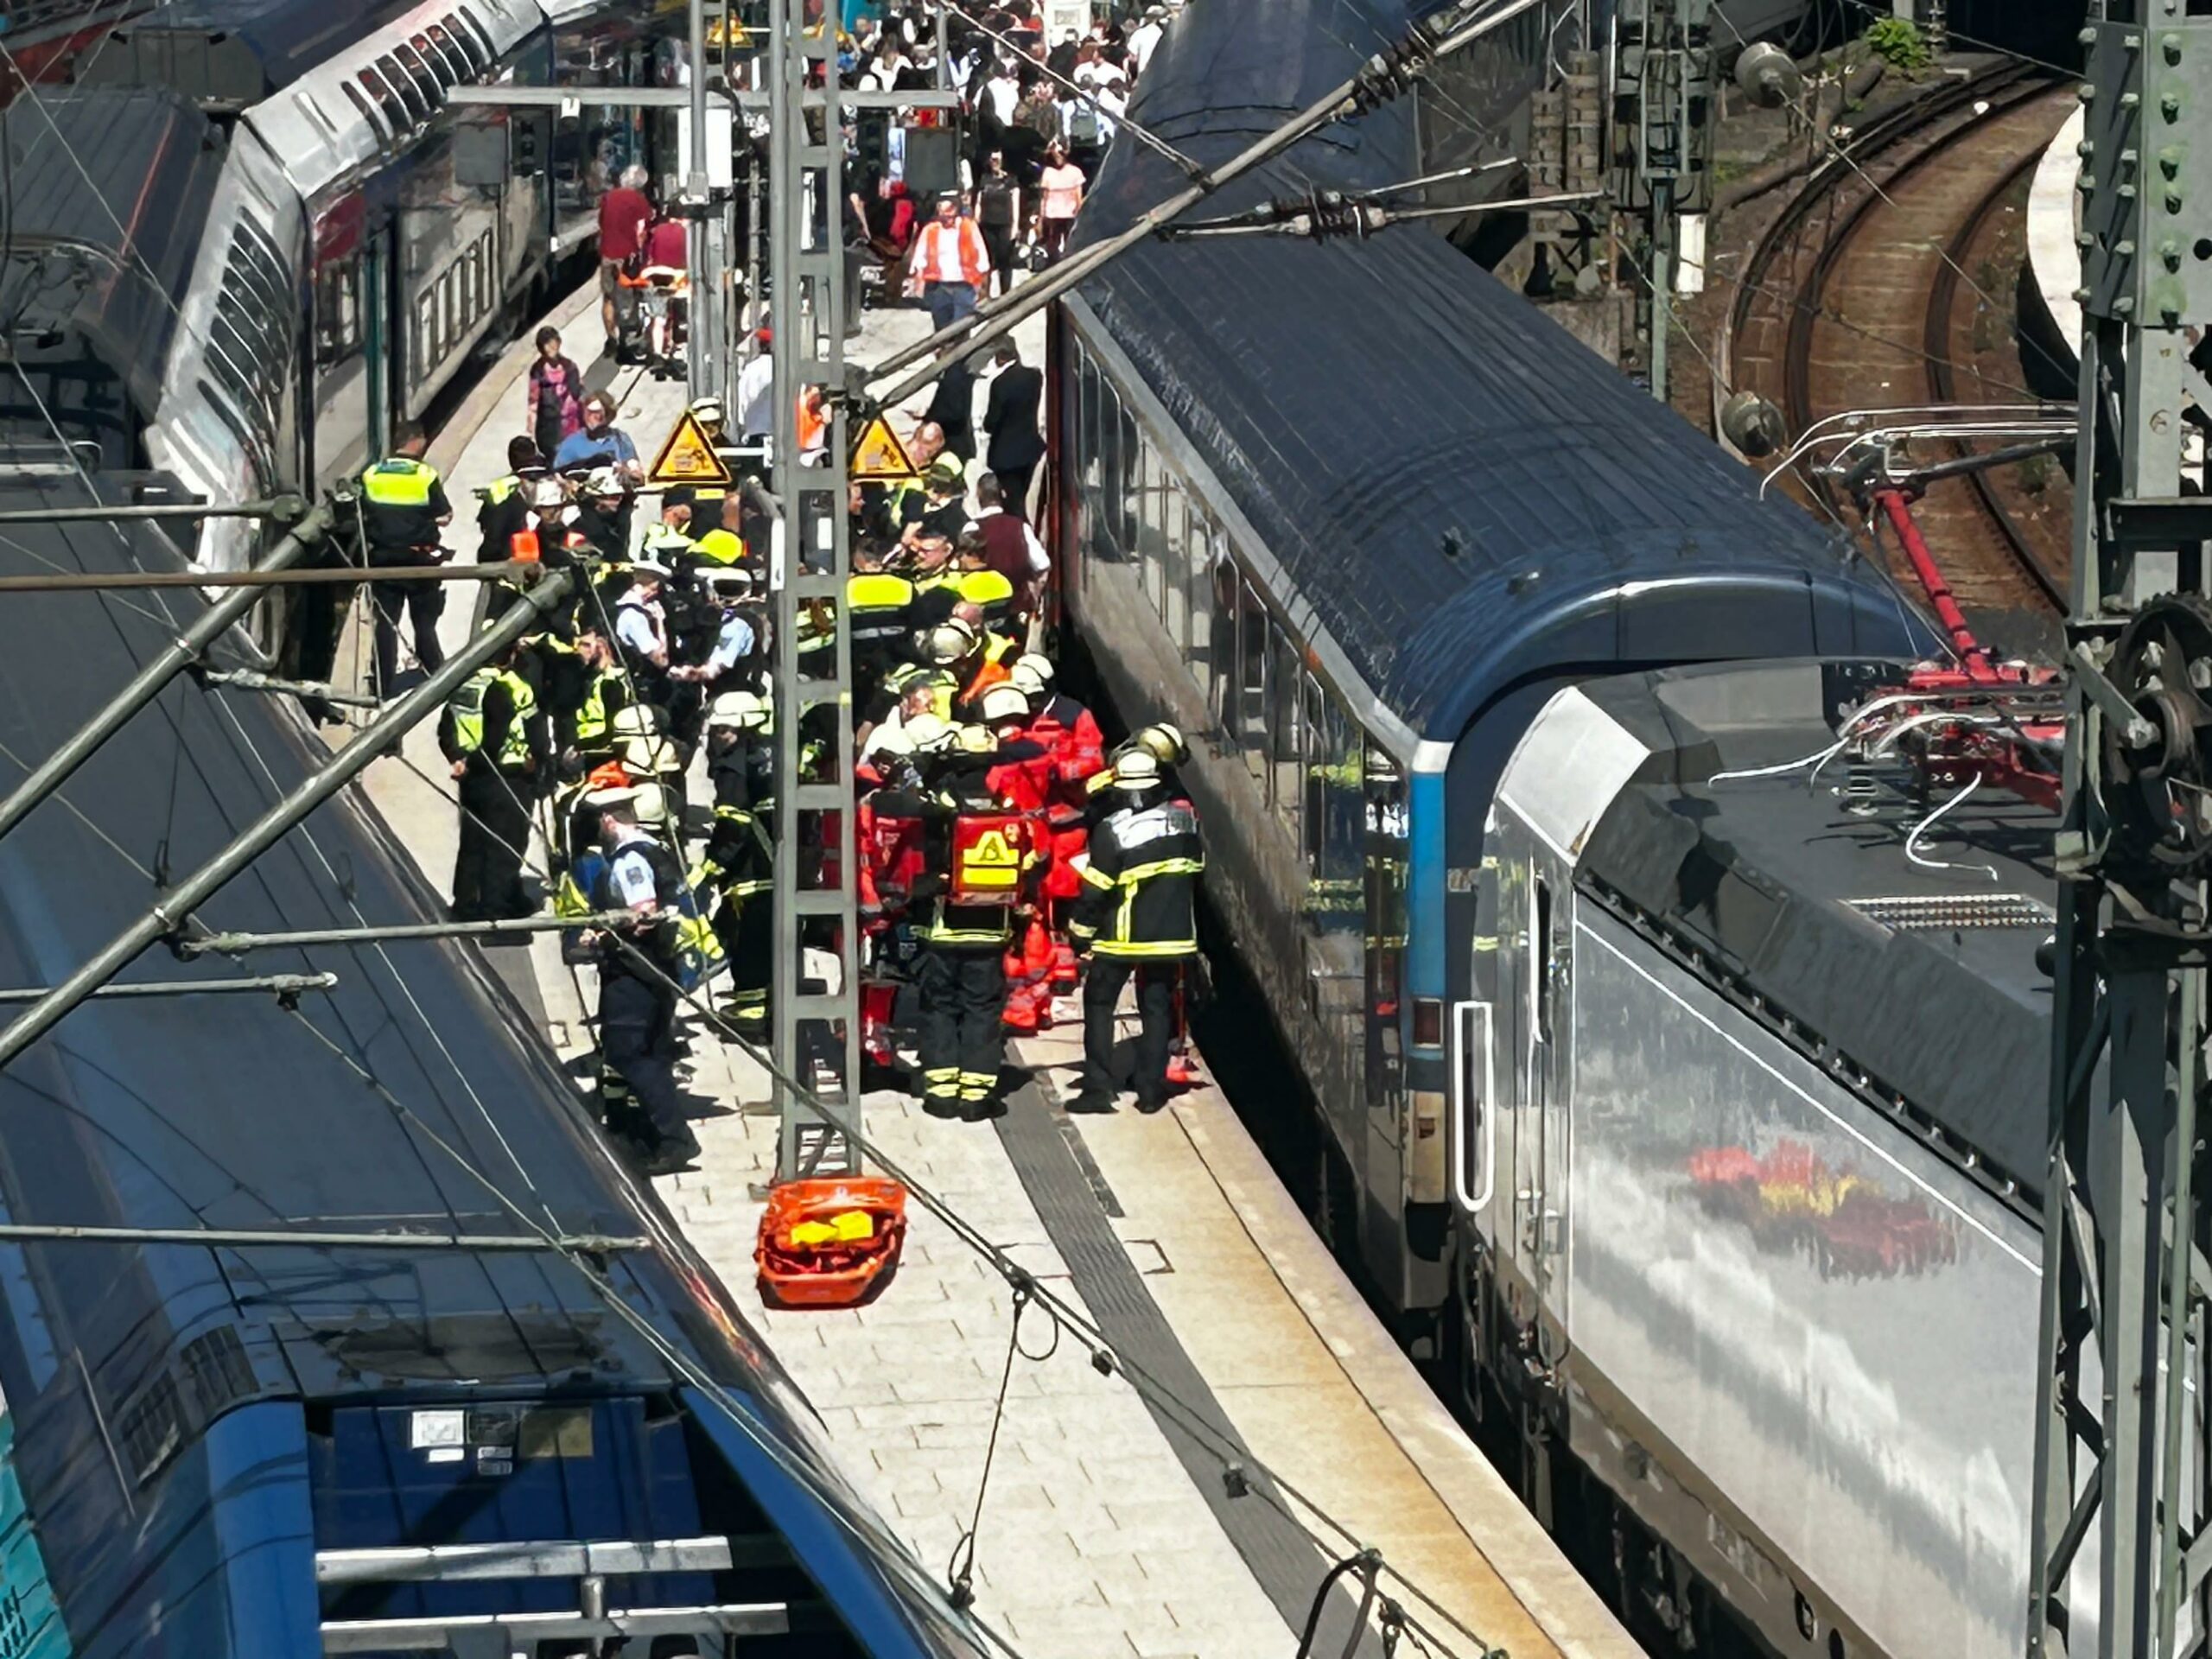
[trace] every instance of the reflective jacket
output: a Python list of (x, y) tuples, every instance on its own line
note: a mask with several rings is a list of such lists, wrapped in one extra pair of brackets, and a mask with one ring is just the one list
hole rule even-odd
[(512, 671), (486, 665), (470, 677), (448, 701), (442, 722), (442, 747), (450, 760), (459, 760), (489, 749), (500, 771), (522, 771), (534, 759), (530, 728), (537, 711), (537, 698), (528, 683)]
[(1071, 937), (1103, 957), (1143, 959), (1176, 958), (1196, 954), (1195, 903), (1198, 880), (1204, 869), (1204, 852), (1198, 816), (1189, 801), (1149, 791), (1144, 798), (1116, 810), (1090, 834), (1087, 862), (1081, 872), (1084, 888), (1069, 929)]
[(368, 549), (373, 563), (408, 563), (402, 556), (440, 544), (440, 519), (451, 514), (439, 474), (425, 461), (409, 456), (391, 456), (366, 469), (359, 481), (362, 517)]
[(868, 654), (880, 658), (901, 648), (911, 629), (907, 613), (915, 594), (913, 584), (904, 577), (884, 572), (865, 572), (851, 576), (847, 585), (846, 607), (852, 629), (853, 649), (856, 657)]

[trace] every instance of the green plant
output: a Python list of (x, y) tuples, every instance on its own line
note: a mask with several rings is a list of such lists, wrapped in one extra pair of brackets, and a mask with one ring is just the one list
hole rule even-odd
[(1868, 47), (1896, 70), (1912, 71), (1926, 67), (1932, 60), (1932, 54), (1917, 25), (1907, 19), (1891, 16), (1877, 19), (1867, 28), (1864, 38)]

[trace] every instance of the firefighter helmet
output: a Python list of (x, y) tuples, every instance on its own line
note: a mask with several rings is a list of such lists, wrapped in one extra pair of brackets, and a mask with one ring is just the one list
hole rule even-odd
[(1011, 683), (1003, 683), (991, 687), (984, 693), (981, 702), (982, 720), (988, 725), (996, 725), (1001, 722), (1026, 721), (1030, 714), (1029, 699), (1021, 689)]
[(1178, 764), (1187, 760), (1189, 755), (1187, 745), (1179, 728), (1165, 721), (1147, 727), (1137, 733), (1132, 741), (1135, 747), (1146, 753), (1162, 766)]
[(924, 639), (924, 658), (933, 666), (947, 666), (961, 662), (971, 653), (977, 643), (974, 627), (963, 620), (953, 619), (931, 628)]
[(949, 722), (932, 713), (921, 713), (911, 716), (903, 721), (901, 728), (917, 754), (938, 753), (950, 748), (955, 741), (955, 733)]
[(766, 701), (754, 692), (740, 690), (724, 693), (715, 697), (706, 718), (706, 727), (747, 730), (764, 729), (768, 722), (769, 710)]
[(1153, 787), (1160, 782), (1160, 768), (1159, 760), (1150, 753), (1143, 749), (1138, 749), (1121, 758), (1114, 766), (1114, 785), (1120, 789), (1137, 791)]

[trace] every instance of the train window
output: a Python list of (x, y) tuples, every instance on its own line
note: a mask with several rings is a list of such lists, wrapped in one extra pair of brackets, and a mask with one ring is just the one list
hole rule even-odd
[(1294, 845), (1298, 844), (1304, 794), (1303, 779), (1307, 757), (1306, 709), (1302, 688), (1305, 678), (1302, 647), (1281, 623), (1270, 618), (1270, 646), (1268, 743), (1270, 760), (1269, 800), (1290, 830)]
[(1190, 504), (1185, 523), (1186, 628), (1185, 660), (1202, 692), (1209, 691), (1215, 654), (1212, 594), (1213, 571), (1217, 531), (1195, 500)]
[(404, 124), (410, 126), (428, 118), (433, 111), (435, 103), (417, 82), (416, 76), (394, 53), (387, 53), (375, 60), (375, 67), (385, 84), (394, 91), (408, 117)]
[(1208, 611), (1208, 645), (1204, 685), (1213, 728), (1233, 739), (1236, 728), (1235, 690), (1237, 679), (1237, 607), (1241, 582), (1225, 539), (1219, 541), (1209, 574)]
[(1172, 484), (1166, 505), (1165, 535), (1164, 620), (1169, 638), (1179, 656), (1187, 656), (1190, 632), (1189, 575), (1191, 538), (1190, 529), (1194, 515), (1188, 498), (1179, 483)]
[(427, 112), (442, 105), (445, 89), (427, 60), (415, 46), (407, 41), (395, 42), (391, 56), (406, 79), (410, 80)]
[(1323, 931), (1348, 931), (1359, 926), (1363, 914), (1362, 868), (1367, 819), (1360, 731), (1339, 701), (1311, 675), (1306, 680), (1310, 753), (1306, 784), (1305, 839), (1309, 868), (1309, 917), (1312, 925)]
[(411, 382), (417, 387), (423, 384), (442, 353), (436, 341), (439, 319), (438, 296), (435, 285), (423, 290), (416, 301), (416, 325), (409, 354)]
[(386, 78), (381, 64), (373, 64), (359, 71), (359, 80), (361, 86), (376, 103), (384, 118), (385, 125), (394, 137), (411, 130), (415, 123), (407, 102)]
[(1116, 394), (1110, 399), (1111, 417), (1117, 425), (1113, 450), (1119, 456), (1119, 466), (1108, 478), (1108, 506), (1116, 539), (1124, 557), (1135, 558), (1136, 549), (1135, 511), (1138, 505), (1139, 467), (1145, 443), (1141, 429)]
[(388, 148), (393, 139), (391, 126), (379, 105), (373, 102), (361, 86), (352, 81), (341, 82), (343, 91), (358, 112), (370, 126), (380, 148)]
[(1529, 961), (1529, 1001), (1535, 1018), (1536, 1040), (1548, 1044), (1552, 1041), (1552, 975), (1553, 933), (1552, 898), (1549, 884), (1539, 874), (1534, 878)]
[(415, 37), (416, 48), (435, 65), (442, 79), (450, 86), (474, 79), (474, 71), (449, 31), (442, 24), (432, 23), (423, 34)]
[(1234, 728), (1255, 779), (1263, 779), (1265, 766), (1265, 701), (1268, 666), (1267, 637), (1268, 621), (1266, 609), (1253, 588), (1240, 578), (1238, 586), (1237, 668)]
[(1404, 785), (1392, 756), (1370, 742), (1364, 754), (1365, 880), (1370, 1004), (1377, 1019), (1395, 1021), (1400, 1001), (1400, 975), (1407, 934), (1408, 851), (1408, 832)]
[(327, 265), (316, 274), (314, 294), (316, 360), (319, 365), (338, 362), (359, 349), (359, 263), (356, 257)]
[(1165, 459), (1159, 447), (1147, 440), (1144, 444), (1141, 487), (1135, 528), (1141, 563), (1143, 591), (1156, 617), (1164, 614), (1166, 519), (1173, 484), (1166, 470)]
[(1123, 429), (1116, 397), (1111, 384), (1102, 377), (1098, 384), (1097, 423), (1092, 434), (1098, 477), (1096, 524), (1097, 530), (1097, 550), (1103, 559), (1117, 560), (1122, 556), (1124, 468), (1127, 463), (1122, 446)]

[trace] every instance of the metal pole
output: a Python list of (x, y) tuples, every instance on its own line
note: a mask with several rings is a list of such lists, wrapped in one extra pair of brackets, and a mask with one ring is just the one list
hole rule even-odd
[(632, 919), (626, 911), (573, 917), (533, 917), (512, 920), (455, 922), (264, 932), (217, 932), (177, 940), (173, 945), (178, 955), (188, 959), (205, 955), (238, 956), (257, 950), (505, 936), (580, 929), (611, 927)]
[(198, 677), (203, 683), (219, 687), (321, 700), (335, 704), (367, 708), (381, 707), (382, 700), (372, 696), (344, 690), (327, 683), (291, 680), (250, 670), (203, 671)]
[(302, 520), (308, 508), (302, 497), (289, 494), (225, 505), (190, 503), (148, 503), (0, 510), (0, 525), (212, 518), (265, 518), (288, 523)]
[[(687, 239), (690, 296), (687, 334), (687, 381), (691, 399), (711, 396), (715, 389), (709, 383), (707, 315), (711, 309), (713, 279), (709, 269), (705, 218), (693, 217)], [(690, 86), (690, 134), (686, 197), (696, 208), (708, 203), (707, 86), (704, 0), (688, 0), (687, 12)]]
[[(1360, 113), (1368, 99), (1371, 70), (1366, 68), (1219, 167), (1138, 218), (1125, 230), (1070, 256), (1007, 296), (980, 306), (972, 316), (886, 359), (866, 372), (863, 383), (869, 387), (918, 363), (925, 365), (887, 391), (870, 395), (883, 406), (898, 405), (930, 384), (951, 357), (967, 354), (1006, 334), (1023, 321), (1224, 185), (1263, 164), (1319, 128)], [(1401, 75), (1418, 78), (1434, 60), (1449, 54), (1542, 3), (1539, 0), (1507, 0), (1471, 22), (1461, 22), (1467, 8), (1452, 7), (1427, 21), (1440, 36), (1433, 49), (1396, 71)]]
[(421, 721), (433, 714), (477, 669), (537, 624), (542, 615), (567, 594), (571, 582), (566, 572), (554, 572), (522, 597), (524, 601), (404, 696), (199, 868), (67, 978), (0, 1033), (0, 1071), (153, 944), (178, 931), (198, 908), (295, 826), (341, 789)]
[[(805, 33), (804, 0), (774, 0), (771, 174), (774, 492), (778, 503), (772, 582), (775, 584), (773, 696), (778, 765), (772, 996), (772, 1052), (784, 1075), (814, 1083), (830, 1110), (827, 1122), (778, 1082), (781, 1121), (778, 1178), (855, 1172), (858, 1152), (844, 1129), (861, 1127), (856, 867), (853, 805), (850, 632), (844, 613), (849, 568), (849, 523), (845, 493), (846, 412), (833, 402), (823, 452), (807, 465), (797, 444), (798, 401), (806, 387), (843, 387), (846, 269), (842, 233), (842, 136), (835, 106), (822, 105), (822, 131), (815, 132), (803, 94), (810, 69), (834, 84), (834, 30)], [(833, 646), (828, 676), (799, 656), (801, 608), (825, 627)], [(812, 993), (801, 982), (808, 948), (835, 951), (836, 983)], [(836, 884), (823, 880), (818, 854), (835, 854)]]
[[(372, 582), (479, 582), (525, 579), (542, 568), (533, 562), (486, 564), (317, 568), (271, 570), (264, 565), (250, 570), (230, 572), (167, 572), (65, 573), (48, 575), (0, 577), (0, 593), (40, 594), (89, 591), (190, 588), (260, 590), (283, 587)], [(253, 602), (251, 592), (239, 613)]]
[[(64, 783), (102, 744), (165, 688), (175, 676), (198, 660), (206, 649), (248, 613), (259, 598), (254, 590), (233, 591), (203, 613), (183, 633), (149, 662), (98, 713), (35, 769), (0, 804), (0, 839)], [(280, 573), (309, 551), (328, 531), (335, 518), (334, 510), (327, 505), (315, 509), (270, 550), (254, 569), (264, 575)]]
[[(742, 350), (745, 360), (749, 361), (758, 354), (757, 329), (767, 313), (762, 296), (764, 234), (764, 201), (762, 158), (747, 134), (747, 245), (746, 301)], [(734, 421), (741, 412), (733, 408), (727, 412)]]
[[(309, 975), (274, 975), (251, 978), (140, 982), (104, 985), (91, 994), (96, 999), (113, 999), (267, 993), (287, 998), (308, 991), (328, 990), (339, 983), (336, 974), (325, 972)], [(50, 986), (0, 989), (0, 1004), (22, 1004), (35, 1002), (50, 993)]]
[(1668, 182), (1662, 180), (1653, 182), (1651, 275), (1652, 314), (1649, 364), (1651, 394), (1662, 404), (1668, 401), (1668, 356), (1674, 264), (1672, 254), (1673, 224)]
[(169, 1244), (203, 1248), (312, 1248), (418, 1250), (457, 1250), (491, 1254), (559, 1254), (608, 1255), (654, 1249), (654, 1240), (640, 1236), (607, 1235), (487, 1235), (299, 1230), (48, 1225), (36, 1224), (0, 1224), (0, 1241), (31, 1243), (87, 1243), (136, 1245)]

